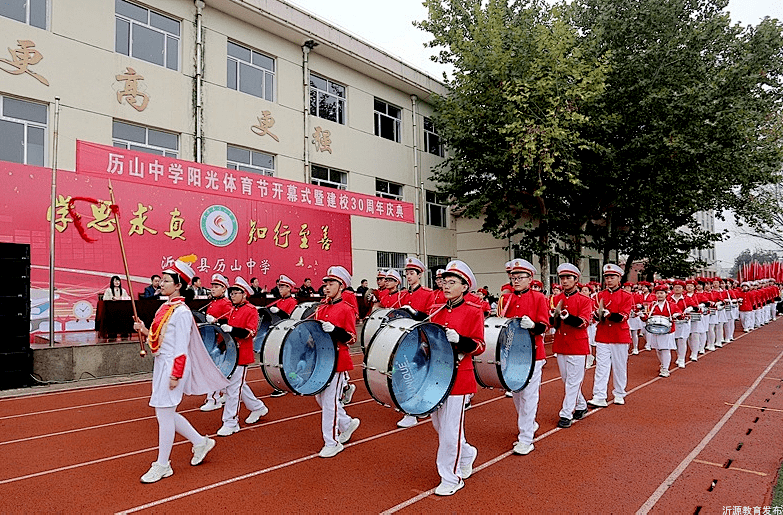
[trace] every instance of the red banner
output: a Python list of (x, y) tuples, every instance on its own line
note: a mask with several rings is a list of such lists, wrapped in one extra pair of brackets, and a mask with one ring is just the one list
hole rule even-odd
[[(93, 308), (114, 274), (122, 277), (123, 288), (127, 288), (116, 230), (122, 231), (136, 296), (149, 284), (149, 278), (179, 257), (194, 254), (196, 259), (192, 266), (206, 287), (212, 274), (218, 272), (232, 280), (237, 276), (258, 277), (261, 286), (273, 287), (277, 277), (284, 272), (300, 285), (305, 277), (311, 277), (317, 285), (328, 267), (336, 263), (352, 269), (350, 218), (347, 213), (323, 211), (271, 202), (258, 198), (228, 198), (221, 194), (195, 193), (161, 185), (113, 181), (116, 202), (120, 209), (119, 226), (113, 220), (107, 180), (59, 170), (55, 216), (56, 240), (56, 330), (81, 330), (94, 328)], [(48, 331), (48, 247), (51, 170), (0, 161), (0, 168), (7, 193), (0, 200), (0, 241), (31, 244), (33, 330)], [(98, 241), (88, 244), (79, 235), (66, 208), (71, 197), (89, 197), (101, 201), (97, 205), (77, 201), (76, 208), (88, 235)]]
[(106, 179), (110, 178), (140, 185), (153, 186), (244, 200), (257, 200), (290, 207), (315, 209), (331, 213), (345, 214), (414, 223), (414, 206), (410, 203), (324, 187), (218, 167), (91, 143), (77, 140), (76, 172)]

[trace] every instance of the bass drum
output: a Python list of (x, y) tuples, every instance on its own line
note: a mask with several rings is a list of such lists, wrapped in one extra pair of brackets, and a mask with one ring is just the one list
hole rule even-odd
[(401, 309), (381, 308), (373, 311), (363, 325), (361, 335), (361, 344), (362, 350), (366, 353), (374, 336), (382, 326), (392, 320), (403, 318), (412, 319), (411, 315), (407, 310)]
[(279, 322), (271, 327), (263, 341), (260, 351), (261, 367), (266, 379), (274, 388), (300, 395), (315, 395), (324, 390), (334, 376), (337, 365), (337, 350), (330, 336), (323, 331), (320, 322), (313, 320), (301, 320), (287, 319)]
[(197, 324), (206, 323), (206, 315), (200, 311), (192, 310), (192, 313), (195, 320)]
[(300, 320), (306, 320), (312, 318), (320, 302), (305, 302), (297, 305), (292, 312), (289, 319)]
[(259, 318), (259, 323), (256, 335), (254, 338), (253, 343), (254, 352), (259, 353), (264, 339), (271, 326), (283, 319), (280, 315), (280, 312), (276, 313), (272, 313), (268, 308), (258, 308)]
[(217, 324), (198, 324), (198, 329), (207, 351), (215, 364), (220, 370), (226, 378), (230, 378), (236, 368), (238, 360), (238, 349), (236, 343), (230, 334), (224, 332)]
[(484, 388), (498, 388), (508, 391), (516, 392), (525, 388), (533, 374), (535, 363), (535, 341), (528, 330), (521, 327), (519, 318), (490, 317), (485, 320), (485, 336), (486, 348), (483, 353), (473, 358), (475, 376), (478, 383)]
[(428, 322), (418, 322), (412, 319), (398, 319), (389, 322), (378, 330), (365, 356), (363, 373), (366, 386), (372, 397), (382, 405), (395, 408), (411, 416), (423, 416), (437, 409), (447, 398), (455, 381), (458, 363), (456, 353), (446, 338), (443, 326)]

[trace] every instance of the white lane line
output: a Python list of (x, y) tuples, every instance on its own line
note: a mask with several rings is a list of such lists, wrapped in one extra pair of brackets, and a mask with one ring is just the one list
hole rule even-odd
[(2, 420), (32, 416), (58, 412), (76, 409), (80, 409), (90, 407), (101, 406), (123, 402), (140, 400), (149, 398), (149, 394), (145, 396), (114, 400), (96, 403), (73, 406), (40, 411), (0, 417), (0, 420)]
[(661, 484), (655, 491), (639, 509), (636, 515), (644, 515), (648, 513), (691, 463), (717, 434), (739, 408), (745, 399), (754, 391), (764, 378), (783, 356), (782, 351), (767, 367), (762, 373), (738, 400), (734, 404), (702, 440)]
[(151, 383), (151, 379), (145, 379), (141, 380), (114, 383), (103, 385), (75, 386), (72, 388), (50, 392), (35, 392), (25, 393), (18, 395), (13, 395), (0, 398), (0, 403), (4, 402), (36, 398), (66, 394), (77, 393), (88, 391), (138, 385), (145, 383)]

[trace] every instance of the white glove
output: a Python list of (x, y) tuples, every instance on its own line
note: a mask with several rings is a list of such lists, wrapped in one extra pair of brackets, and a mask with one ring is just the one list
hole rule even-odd
[(567, 309), (563, 309), (560, 315), (562, 319), (565, 319), (569, 317), (570, 315), (570, 314)]
[(447, 339), (450, 343), (455, 344), (459, 341), (460, 336), (459, 335), (455, 330), (447, 327), (445, 331)]
[(603, 309), (602, 312), (602, 317), (605, 318), (609, 316), (610, 312), (609, 310)]
[(206, 321), (211, 324), (213, 324), (216, 322), (216, 318), (214, 316), (207, 314), (206, 317)]
[(401, 308), (405, 310), (408, 312), (412, 315), (415, 315), (417, 311), (412, 306), (408, 305), (404, 306)]
[(274, 306), (272, 307), (270, 307), (269, 310), (270, 312), (275, 314), (279, 312), (281, 310), (278, 307)]
[(220, 327), (224, 332), (229, 333), (233, 330), (233, 327), (228, 324), (222, 324)]
[(693, 311), (693, 307), (692, 306), (688, 306), (687, 308), (686, 306), (685, 312), (688, 313), (692, 312)]
[(520, 327), (524, 329), (531, 329), (536, 326), (535, 325), (535, 324), (529, 316), (525, 315), (521, 317), (520, 318)]
[(335, 327), (331, 322), (325, 321), (323, 322), (322, 323), (322, 328), (325, 332), (329, 333), (333, 331), (334, 331)]

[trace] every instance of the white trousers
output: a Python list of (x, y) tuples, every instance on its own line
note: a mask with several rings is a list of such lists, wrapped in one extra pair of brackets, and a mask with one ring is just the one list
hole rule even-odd
[(449, 395), (441, 407), (431, 414), (432, 424), (438, 435), (437, 467), (439, 475), (443, 481), (451, 485), (457, 484), (461, 479), (461, 466), (470, 461), (477, 452), (476, 448), (470, 445), (466, 441), (464, 430), (464, 408), (469, 396), (465, 395)]
[(688, 346), (690, 349), (690, 359), (695, 361), (698, 357), (698, 355), (700, 348), (700, 336), (702, 336), (706, 333), (696, 333), (692, 332), (689, 336), (688, 341)]
[(686, 362), (686, 357), (688, 346), (688, 336), (687, 336), (683, 338), (675, 338), (676, 345), (677, 349), (677, 361)]
[(754, 309), (755, 317), (755, 327), (757, 328), (762, 326), (764, 322), (763, 321), (763, 316), (762, 309), (756, 309), (755, 311)]
[(723, 332), (724, 336), (724, 341), (727, 342), (731, 341), (733, 338), (735, 326), (735, 320), (732, 318), (724, 323), (724, 328)]
[(754, 329), (755, 319), (755, 315), (753, 311), (740, 311), (740, 318), (744, 331), (748, 332)]
[(203, 444), (206, 438), (197, 432), (184, 416), (176, 412), (176, 407), (167, 407), (163, 408), (157, 407), (155, 411), (158, 424), (159, 435), (158, 456), (156, 462), (162, 466), (166, 466), (169, 462), (170, 455), (176, 433), (178, 433), (191, 442), (194, 446)]
[(657, 352), (658, 359), (661, 364), (661, 368), (668, 370), (670, 366), (671, 362), (671, 350), (667, 349), (660, 350), (660, 348)]
[(593, 396), (593, 400), (606, 400), (610, 373), (612, 374), (613, 384), (613, 396), (616, 398), (622, 398), (626, 397), (627, 375), (628, 344), (606, 343), (596, 342), (596, 367), (594, 379)]
[(580, 410), (587, 409), (587, 403), (581, 391), (582, 382), (584, 378), (586, 357), (585, 355), (569, 355), (557, 354), (557, 360), (559, 369), (565, 388), (565, 393), (562, 408), (559, 415), (562, 418), (572, 419), (574, 410)]
[(322, 435), (326, 446), (336, 446), (338, 443), (337, 439), (340, 433), (347, 429), (351, 420), (340, 401), (345, 383), (345, 378), (346, 374), (343, 372), (336, 372), (333, 377), (329, 385), (320, 393), (314, 396), (321, 409), (322, 414), (321, 421)]
[(246, 383), (247, 366), (241, 365), (236, 367), (236, 369), (230, 379), (229, 385), (226, 388), (226, 400), (224, 406), (222, 417), (223, 425), (230, 427), (239, 427), (239, 408), (240, 400), (251, 411), (261, 410), (265, 406), (262, 401), (256, 398), (250, 387)]
[(522, 391), (512, 393), (513, 401), (517, 411), (518, 441), (524, 445), (528, 445), (532, 443), (534, 435), (534, 427), (540, 393), (540, 388), (542, 369), (546, 360), (537, 360), (535, 363), (533, 373), (527, 386)]

